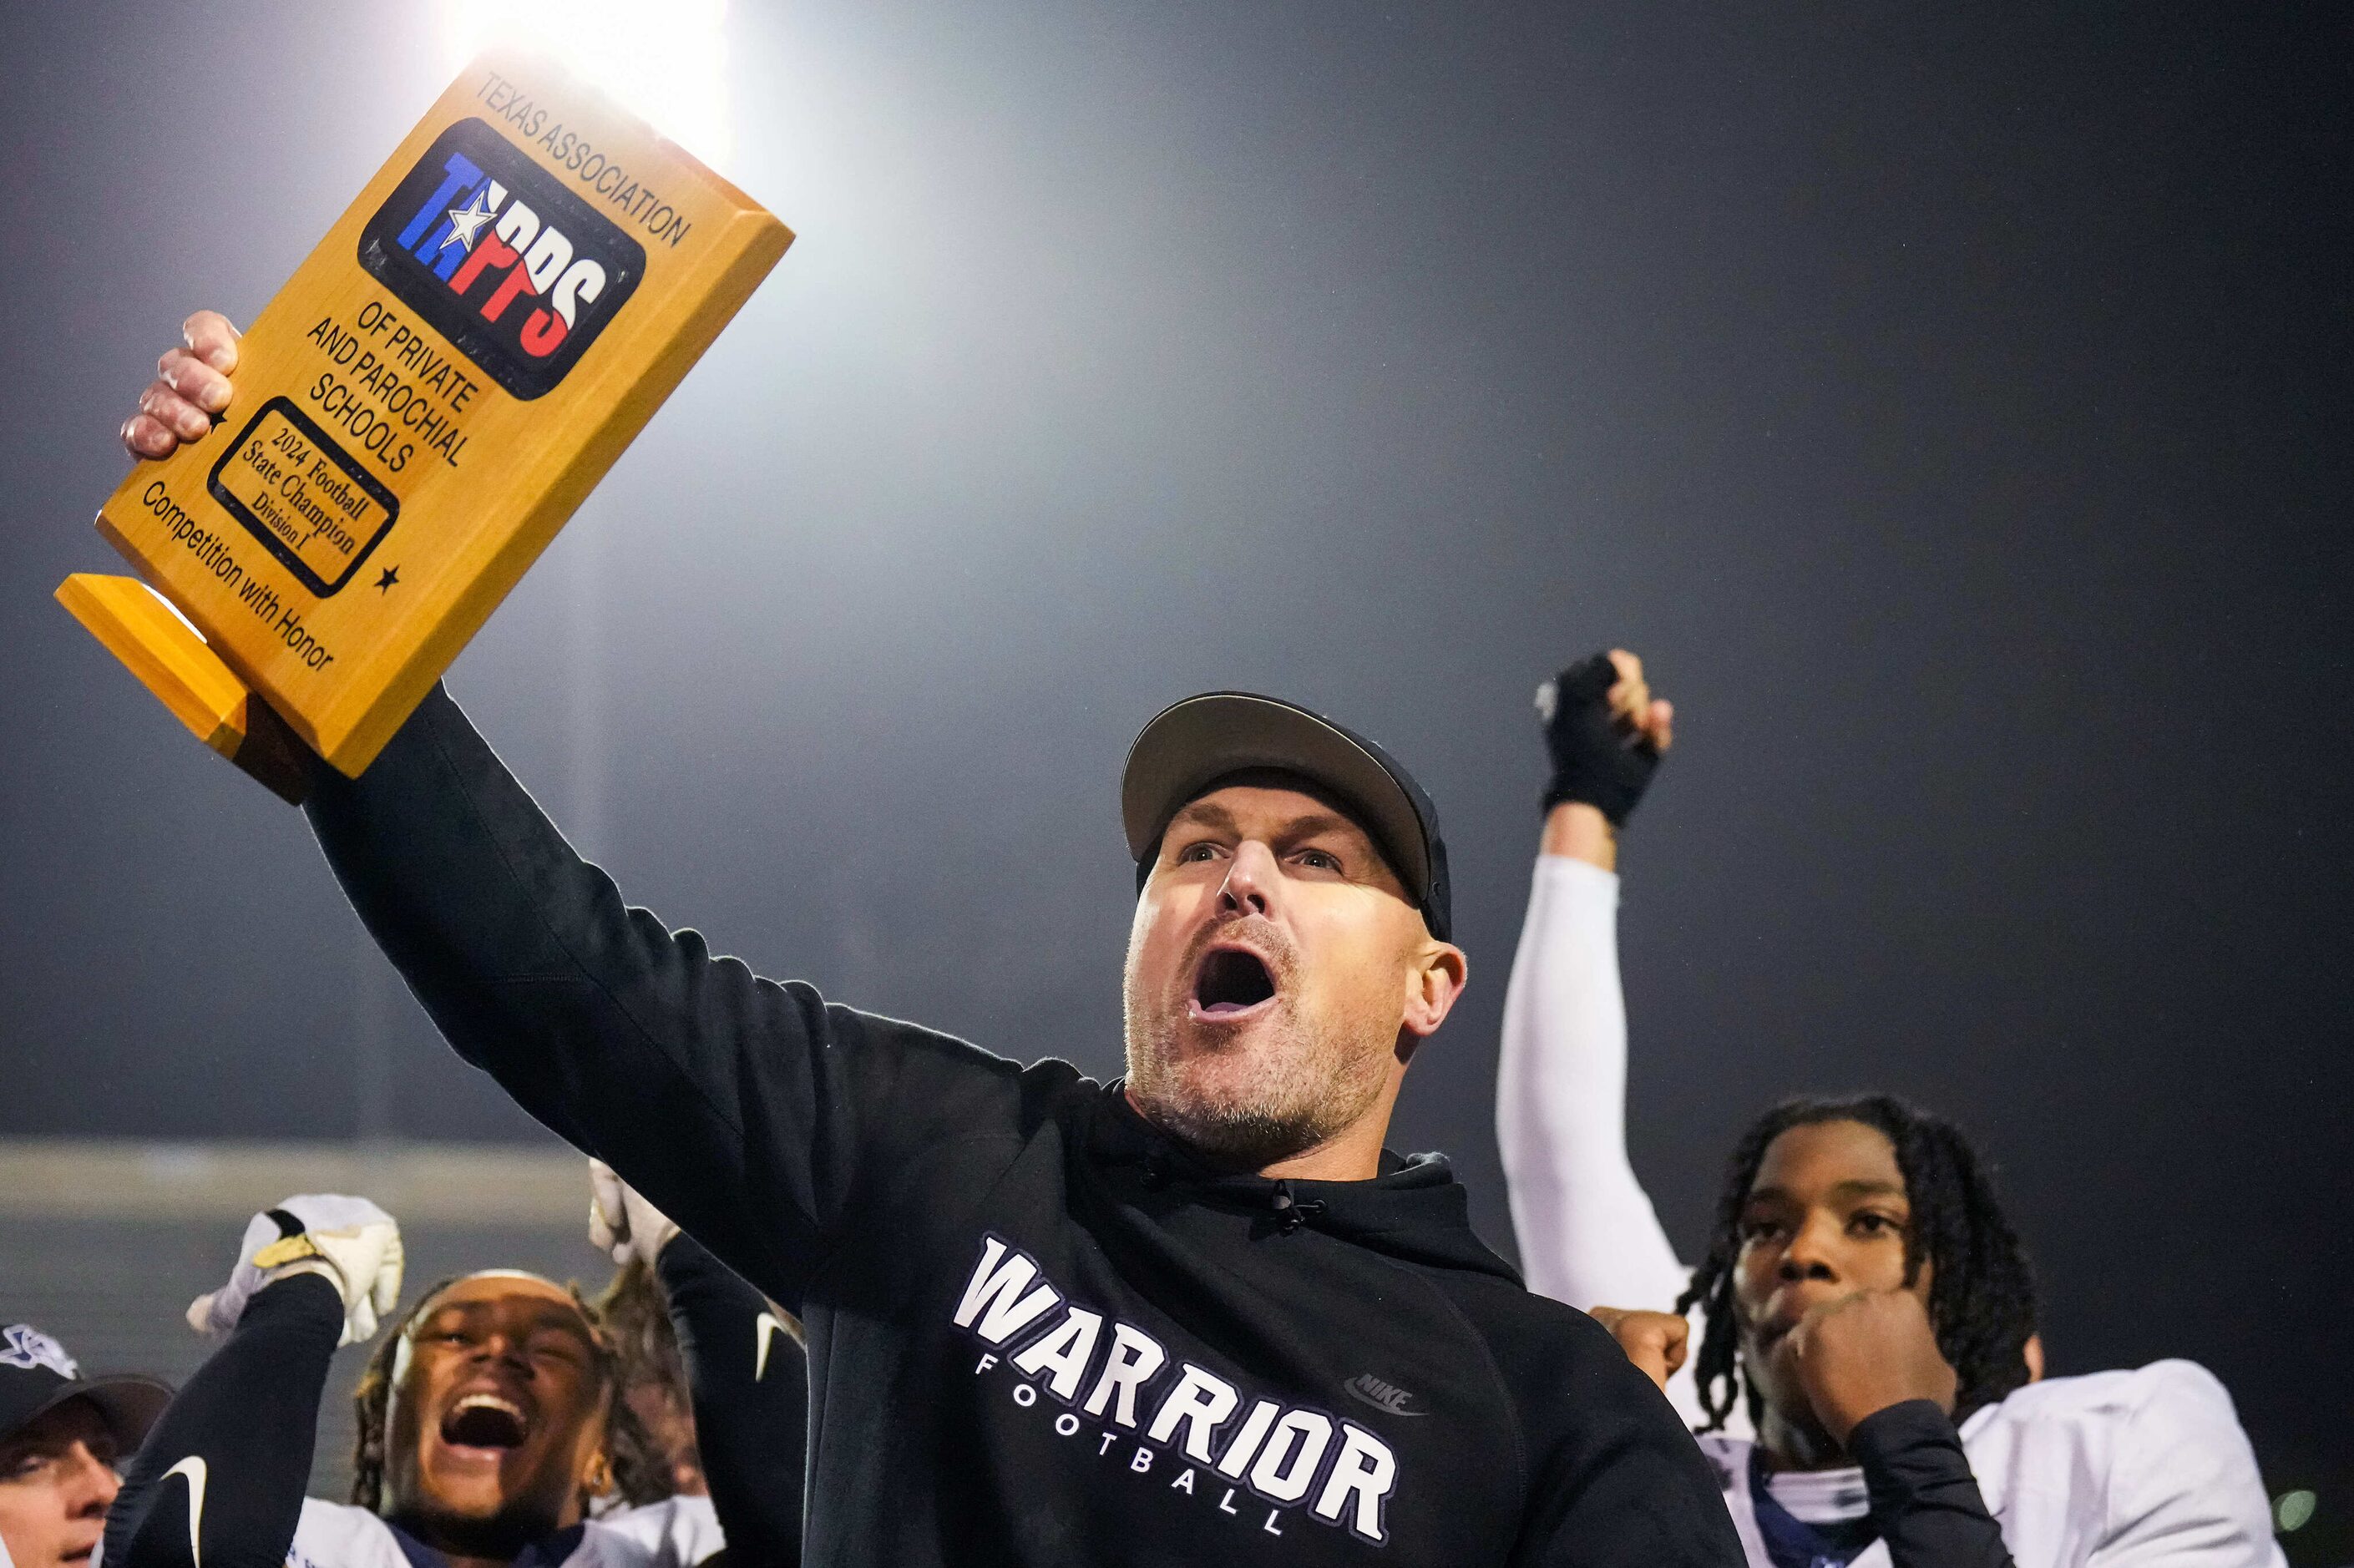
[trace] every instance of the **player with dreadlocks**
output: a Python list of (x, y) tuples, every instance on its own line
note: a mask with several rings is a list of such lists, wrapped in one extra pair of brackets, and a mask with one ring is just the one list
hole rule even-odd
[[(1773, 1350), (1772, 1325), (1744, 1345), (1742, 1270), (1776, 1255), (1753, 1245), (1777, 1233), (1775, 1208), (1788, 1206), (1789, 1178), (1782, 1172), (1805, 1151), (1843, 1150), (1861, 1156), (1841, 1163), (1877, 1163), (1882, 1142), (1893, 1157), (1907, 1213), (1904, 1225), (1882, 1227), (1887, 1215), (1866, 1206), (1850, 1222), (1876, 1241), (1899, 1244), (1902, 1286), (1922, 1294), (1939, 1352), (1953, 1372), (1955, 1410), (1966, 1413), (1988, 1405), (2040, 1377), (2041, 1354), (2035, 1330), (2036, 1298), (2032, 1270), (1967, 1138), (1951, 1124), (1883, 1094), (1836, 1099), (1791, 1099), (1766, 1111), (1744, 1134), (1731, 1159), (1707, 1252), (1675, 1304), (1680, 1314), (1700, 1308), (1707, 1327), (1694, 1368), (1698, 1396), (1710, 1429), (1721, 1429), (1736, 1406), (1744, 1351)], [(1769, 1401), (1764, 1392), (1788, 1369), (1784, 1359), (1766, 1354), (1743, 1412), (1755, 1424), (1766, 1407), (1812, 1411), (1806, 1396)], [(1793, 1446), (1821, 1449), (1821, 1433), (1805, 1425), (1787, 1435)], [(1776, 1169), (1761, 1179), (1770, 1151), (1777, 1154)]]
[[(735, 1568), (799, 1562), (798, 1508), (781, 1523), (761, 1511), (781, 1478), (765, 1473), (729, 1498), (673, 1496), (663, 1457), (623, 1397), (626, 1369), (599, 1315), (576, 1290), (517, 1270), (484, 1270), (428, 1288), (376, 1346), (355, 1395), (357, 1432), (349, 1504), (305, 1497), (320, 1399), (335, 1348), (368, 1339), (399, 1296), (403, 1249), (391, 1216), (362, 1199), (326, 1195), (290, 1198), (249, 1224), (228, 1285), (191, 1305), (191, 1325), (228, 1337), (164, 1412), (109, 1517), (102, 1560), (116, 1568), (688, 1568), (711, 1562), (725, 1543)], [(758, 1464), (765, 1451), (790, 1452), (797, 1494), (800, 1443), (776, 1440), (804, 1418), (799, 1383), (749, 1375), (761, 1298), (683, 1236), (664, 1246), (649, 1224), (643, 1254), (659, 1261), (682, 1340), (708, 1340), (717, 1376), (693, 1380), (705, 1450)]]
[(1753, 1568), (2058, 1568), (2074, 1564), (2269, 1565), (2281, 1563), (2253, 1457), (2223, 1387), (2195, 1363), (2171, 1360), (2134, 1371), (2043, 1380), (2033, 1274), (1981, 1160), (1960, 1129), (1887, 1095), (1787, 1101), (1758, 1118), (1735, 1146), (1701, 1266), (1681, 1264), (1628, 1160), (1624, 1127), (1627, 1028), (1616, 953), (1617, 834), (1672, 739), (1673, 709), (1651, 695), (1638, 660), (1620, 650), (1573, 664), (1538, 694), (1554, 770), (1529, 911), (1508, 992), (1497, 1123), (1529, 1286), (1595, 1314), (1700, 1432)]

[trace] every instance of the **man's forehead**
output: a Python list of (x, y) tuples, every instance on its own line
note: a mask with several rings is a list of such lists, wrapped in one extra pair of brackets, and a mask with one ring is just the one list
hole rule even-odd
[(1232, 831), (1280, 832), (1299, 837), (1323, 832), (1344, 833), (1372, 845), (1372, 837), (1342, 806), (1299, 781), (1273, 779), (1263, 780), (1241, 780), (1218, 785), (1192, 800), (1172, 817), (1171, 826), (1197, 825)]
[[(1808, 1195), (1833, 1202), (1860, 1201), (1866, 1198), (1885, 1196), (1902, 1199), (1908, 1195), (1903, 1181), (1858, 1178), (1833, 1181), (1821, 1187), (1806, 1189)], [(1797, 1204), (1805, 1201), (1800, 1189), (1773, 1181), (1762, 1181), (1753, 1186), (1747, 1200), (1752, 1204)]]
[(1893, 1144), (1880, 1128), (1860, 1121), (1842, 1118), (1801, 1123), (1785, 1129), (1769, 1143), (1761, 1159), (1753, 1187), (1787, 1187), (1803, 1184), (1835, 1186), (1869, 1185), (1903, 1191), (1903, 1176)]
[(543, 1277), (519, 1272), (496, 1271), (461, 1277), (442, 1289), (430, 1302), (427, 1315), (457, 1309), (474, 1314), (508, 1311), (588, 1328), (587, 1319), (570, 1291)]

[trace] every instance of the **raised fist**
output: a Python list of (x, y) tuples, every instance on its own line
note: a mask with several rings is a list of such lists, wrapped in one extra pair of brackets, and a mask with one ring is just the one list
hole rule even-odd
[(1865, 1291), (1818, 1305), (1805, 1315), (1773, 1353), (1787, 1357), (1824, 1432), (1843, 1446), (1852, 1428), (1866, 1416), (1894, 1404), (1918, 1399), (1931, 1400), (1950, 1414), (1957, 1394), (1957, 1374), (1940, 1351), (1925, 1304), (1913, 1290)]
[(589, 1221), (589, 1241), (621, 1266), (635, 1256), (652, 1268), (664, 1245), (680, 1232), (677, 1225), (619, 1177), (609, 1165), (591, 1158), (589, 1168), (592, 1200)]
[(405, 1257), (398, 1226), (390, 1215), (366, 1199), (331, 1194), (292, 1196), (249, 1221), (229, 1280), (220, 1289), (197, 1298), (187, 1309), (187, 1320), (197, 1331), (222, 1334), (234, 1327), (254, 1295), (271, 1283), (296, 1274), (316, 1273), (334, 1283), (343, 1299), (346, 1318), (338, 1344), (352, 1344), (370, 1337), (398, 1298)]
[(1689, 1319), (1676, 1313), (1596, 1306), (1587, 1314), (1610, 1331), (1630, 1361), (1664, 1391), (1667, 1383), (1683, 1365), (1689, 1354)]
[(1538, 689), (1536, 703), (1554, 770), (1543, 801), (1548, 810), (1567, 800), (1595, 806), (1614, 826), (1624, 825), (1672, 739), (1673, 705), (1651, 695), (1639, 659), (1624, 650), (1612, 650), (1573, 663)]

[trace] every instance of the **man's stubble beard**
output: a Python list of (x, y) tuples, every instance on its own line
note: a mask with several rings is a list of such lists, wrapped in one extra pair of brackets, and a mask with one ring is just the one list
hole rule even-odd
[[(1295, 1010), (1295, 961), (1289, 943), (1276, 927), (1235, 921), (1212, 928), (1192, 943), (1179, 974), (1180, 995), (1172, 999), (1140, 998), (1131, 974), (1124, 987), (1128, 1087), (1150, 1119), (1211, 1162), (1240, 1170), (1256, 1170), (1319, 1147), (1361, 1118), (1381, 1097), (1392, 1038), (1372, 1046), (1340, 1022), (1300, 1018)], [(1248, 1026), (1255, 1038), (1184, 1054), (1181, 1036), (1193, 1027), (1185, 1003), (1203, 950), (1247, 926), (1269, 957), (1278, 992), (1273, 1014)]]

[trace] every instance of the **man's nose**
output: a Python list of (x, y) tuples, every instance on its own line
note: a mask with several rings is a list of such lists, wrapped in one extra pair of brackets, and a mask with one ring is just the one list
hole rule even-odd
[(1787, 1283), (1807, 1280), (1836, 1281), (1839, 1277), (1833, 1245), (1837, 1232), (1836, 1222), (1826, 1217), (1806, 1221), (1796, 1234), (1777, 1264), (1777, 1277)]
[(1221, 911), (1241, 914), (1269, 915), (1279, 871), (1273, 852), (1263, 842), (1246, 839), (1237, 847), (1220, 891)]
[(76, 1442), (68, 1455), (69, 1472), (64, 1488), (71, 1517), (84, 1518), (103, 1516), (121, 1490), (121, 1479), (111, 1467), (100, 1459), (84, 1443)]
[(478, 1358), (484, 1361), (504, 1362), (528, 1374), (530, 1365), (522, 1339), (493, 1331), (479, 1342)]

